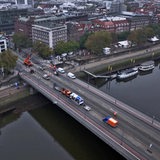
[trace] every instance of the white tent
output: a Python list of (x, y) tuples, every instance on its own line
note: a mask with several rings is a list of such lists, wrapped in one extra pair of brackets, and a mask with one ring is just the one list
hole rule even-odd
[(149, 41), (154, 42), (156, 42), (160, 40), (155, 36), (151, 38), (150, 37)]
[(129, 48), (130, 46), (130, 41), (126, 40), (124, 41), (120, 41), (118, 42), (118, 46), (124, 48)]

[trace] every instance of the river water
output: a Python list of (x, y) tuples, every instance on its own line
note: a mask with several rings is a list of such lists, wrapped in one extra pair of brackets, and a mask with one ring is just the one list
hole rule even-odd
[(134, 78), (124, 82), (125, 81), (117, 81), (116, 79), (108, 82), (101, 86), (99, 86), (99, 89), (110, 95), (123, 102), (140, 111), (151, 117), (153, 117), (157, 120), (160, 121), (160, 108), (159, 104), (160, 92), (160, 84), (159, 86), (160, 80), (160, 68), (158, 63), (157, 61), (156, 66), (152, 72), (144, 72), (146, 73), (139, 72), (138, 76), (134, 77)]
[[(36, 160), (34, 159), (43, 160), (73, 160), (71, 159), (80, 160), (95, 160), (99, 159), (104, 160), (108, 159), (115, 160), (124, 160), (124, 158), (108, 146), (98, 138), (86, 129), (67, 114), (56, 106), (51, 103), (43, 107), (27, 112), (27, 111), (20, 114), (11, 113), (0, 117), (0, 155), (2, 160)], [(108, 82), (104, 82), (100, 81), (96, 82), (96, 86), (101, 90), (124, 102), (138, 110), (152, 117), (153, 115), (158, 120), (160, 120), (160, 110), (159, 105), (160, 85), (159, 86), (160, 79), (160, 70), (157, 65), (153, 72), (145, 74), (140, 74), (133, 79), (125, 82), (118, 82), (114, 80)]]

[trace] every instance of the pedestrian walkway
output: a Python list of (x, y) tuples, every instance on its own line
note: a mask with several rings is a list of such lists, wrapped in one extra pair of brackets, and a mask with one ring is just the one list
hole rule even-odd
[(83, 65), (75, 66), (74, 68), (70, 69), (70, 71), (76, 73), (74, 72), (78, 72), (84, 70), (88, 70), (92, 68), (96, 68), (104, 65), (110, 64), (117, 61), (122, 61), (126, 59), (130, 59), (132, 60), (137, 57), (140, 57), (150, 55), (154, 56), (155, 52), (160, 51), (160, 44), (155, 46), (148, 48), (150, 49), (141, 50), (139, 51), (129, 52), (123, 55), (119, 55), (114, 57), (106, 57), (106, 59), (101, 60), (94, 62), (88, 63)]

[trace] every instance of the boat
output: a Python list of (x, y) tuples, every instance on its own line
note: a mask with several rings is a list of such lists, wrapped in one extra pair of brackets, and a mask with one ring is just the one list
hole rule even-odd
[(119, 80), (123, 80), (137, 75), (138, 73), (138, 68), (136, 67), (128, 69), (122, 71), (117, 74), (117, 79)]
[(154, 61), (148, 61), (143, 63), (139, 66), (138, 70), (139, 69), (141, 71), (148, 71), (153, 70), (155, 66)]

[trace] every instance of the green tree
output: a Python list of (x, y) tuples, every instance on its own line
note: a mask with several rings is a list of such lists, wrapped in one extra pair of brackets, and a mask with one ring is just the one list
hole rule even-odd
[(88, 36), (92, 34), (92, 33), (87, 32), (82, 36), (80, 37), (79, 46), (80, 44), (80, 49), (86, 49), (85, 46), (85, 44), (88, 38)]
[(52, 54), (53, 54), (52, 48), (51, 50), (46, 44), (45, 44), (39, 41), (36, 41), (33, 45), (33, 51), (37, 52), (39, 56), (41, 56), (43, 58), (47, 58)]
[(15, 49), (19, 48), (19, 49), (23, 48), (27, 48), (32, 46), (32, 42), (31, 41), (28, 37), (21, 33), (17, 33), (13, 35), (13, 41), (15, 44)]
[(64, 53), (68, 52), (66, 53), (77, 50), (78, 48), (79, 50), (79, 43), (75, 41), (70, 41), (66, 42), (62, 41), (59, 41), (55, 47), (54, 52), (60, 54)]
[(92, 53), (97, 54), (101, 54), (103, 49), (104, 48), (110, 45), (112, 40), (111, 34), (109, 32), (105, 31), (98, 31), (100, 32), (96, 32), (89, 36), (85, 44), (86, 48), (92, 52)]
[(152, 28), (148, 26), (149, 27), (145, 27), (144, 30), (144, 32), (147, 38), (151, 38), (154, 37), (155, 33), (153, 29), (154, 28)]
[(66, 52), (67, 48), (66, 42), (62, 41), (59, 41), (56, 46), (55, 45), (54, 52), (57, 54), (61, 54)]
[(75, 51), (79, 49), (80, 47), (78, 42), (74, 41), (69, 41), (66, 43), (68, 50), (67, 52)]
[(9, 73), (11, 70), (15, 68), (17, 59), (18, 57), (13, 54), (10, 50), (8, 50), (6, 51), (1, 53), (0, 56), (0, 68), (4, 68), (3, 69), (5, 73)]
[(154, 35), (159, 36), (160, 38), (160, 25), (158, 24), (154, 24), (149, 26), (150, 27), (153, 29), (154, 33)]
[(118, 33), (117, 35), (118, 41), (122, 41), (127, 39), (127, 38), (130, 33), (126, 31), (127, 32)]
[(135, 30), (130, 33), (128, 37), (128, 40), (132, 42), (132, 43), (136, 43), (138, 46), (142, 46), (147, 40), (147, 38), (144, 30), (142, 29), (137, 29), (139, 30)]

